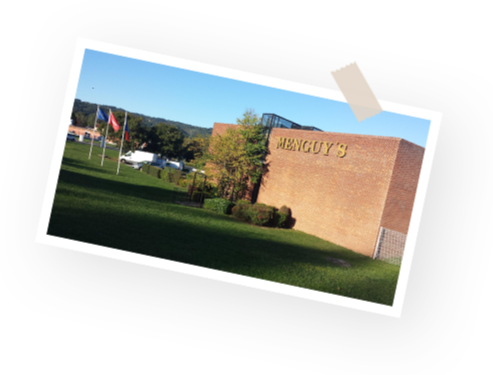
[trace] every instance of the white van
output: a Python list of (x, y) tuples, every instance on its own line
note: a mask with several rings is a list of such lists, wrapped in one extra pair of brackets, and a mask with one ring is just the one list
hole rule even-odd
[(141, 163), (145, 162), (156, 163), (158, 162), (158, 157), (156, 154), (148, 152), (135, 150), (134, 152), (130, 151), (121, 157), (120, 161), (124, 163), (131, 164)]

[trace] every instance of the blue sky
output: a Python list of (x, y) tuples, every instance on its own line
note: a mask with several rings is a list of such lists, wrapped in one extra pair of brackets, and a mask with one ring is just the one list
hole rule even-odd
[(128, 111), (185, 123), (202, 127), (211, 128), (215, 122), (234, 123), (249, 108), (254, 109), (257, 114), (274, 113), (302, 125), (309, 125), (331, 132), (377, 135), (399, 137), (425, 147), (431, 121), (387, 112), (383, 112), (361, 122), (357, 121), (348, 104), (335, 101), (201, 73), (90, 50), (86, 50), (79, 79), (76, 96), (80, 100), (98, 104), (115, 106)]

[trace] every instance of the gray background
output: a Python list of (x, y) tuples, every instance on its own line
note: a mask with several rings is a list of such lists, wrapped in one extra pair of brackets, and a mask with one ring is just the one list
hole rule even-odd
[[(491, 246), (491, 150), (488, 135), (492, 134), (489, 113), (493, 91), (489, 83), (473, 73), (446, 65), (230, 20), (146, 3), (100, 1), (70, 5), (53, 14), (41, 27), (30, 54), (0, 202), (2, 247), (0, 263), (4, 282), (12, 297), (5, 300), (13, 313), (25, 313), (25, 328), (36, 334), (49, 324), (52, 338), (70, 345), (86, 334), (99, 334), (98, 340), (120, 340), (123, 345), (132, 344), (131, 336), (116, 331), (162, 340), (145, 342), (160, 346), (166, 341), (190, 346), (173, 346), (184, 354), (199, 354), (194, 347), (322, 373), (350, 373), (374, 371), (383, 374), (446, 374), (459, 364), (469, 347), (477, 318)], [(33, 243), (68, 77), (75, 40), (77, 35), (311, 84), (337, 89), (328, 71), (356, 59), (378, 98), (441, 111), (444, 115), (401, 320), (300, 299), (74, 252)], [(255, 22), (268, 23), (269, 17), (255, 17)]]

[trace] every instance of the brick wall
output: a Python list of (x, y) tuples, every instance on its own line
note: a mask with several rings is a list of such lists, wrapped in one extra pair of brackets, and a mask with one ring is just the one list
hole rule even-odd
[[(373, 256), (374, 250), (380, 227), (384, 223), (387, 228), (407, 233), (416, 188), (424, 149), (411, 143), (398, 138), (273, 128), (270, 139), (269, 152), (266, 159), (267, 167), (263, 177), (257, 201), (278, 207), (285, 205), (291, 208), (293, 217), (296, 221), (294, 228), (314, 235), (368, 256)], [(224, 133), (227, 128), (236, 125), (216, 123), (213, 129), (213, 136)], [(284, 138), (283, 144), (278, 142)], [(296, 150), (288, 150), (289, 146)]]
[[(87, 132), (89, 133), (92, 138), (93, 132), (93, 128), (81, 127), (76, 126), (72, 125), (69, 125), (69, 130), (67, 130), (73, 132), (77, 135), (83, 135)], [(101, 136), (99, 131), (97, 130), (95, 131), (94, 132), (96, 138), (97, 138)]]
[(396, 231), (407, 234), (413, 206), (424, 153), (424, 148), (423, 148), (405, 140), (401, 139), (390, 185), (382, 218), (381, 226)]

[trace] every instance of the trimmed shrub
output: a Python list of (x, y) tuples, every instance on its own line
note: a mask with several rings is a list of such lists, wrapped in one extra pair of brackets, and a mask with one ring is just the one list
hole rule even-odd
[(241, 220), (244, 220), (249, 221), (249, 217), (247, 213), (251, 205), (251, 203), (245, 200), (241, 200), (237, 201), (235, 206), (232, 208), (232, 212), (233, 216)]
[(223, 214), (230, 214), (231, 212), (231, 208), (233, 207), (233, 203), (226, 199), (220, 198), (214, 198), (212, 199), (205, 199), (204, 202), (203, 208), (211, 211)]
[(249, 221), (256, 225), (263, 226), (272, 226), (274, 222), (274, 218), (276, 210), (276, 208), (272, 206), (268, 206), (264, 204), (259, 203), (255, 203), (249, 207), (246, 213), (249, 219)]
[(160, 174), (160, 178), (166, 182), (173, 183), (176, 185), (185, 187), (189, 184), (187, 182), (183, 183), (179, 181), (183, 176), (186, 182), (186, 174), (179, 170), (170, 167), (166, 167), (161, 170)]
[(286, 214), (284, 215), (288, 215), (290, 214), (290, 210), (287, 206), (284, 205), (279, 209), (279, 213)]
[(149, 164), (143, 164), (141, 170), (143, 172), (147, 174), (149, 174), (149, 172), (151, 165)]
[(182, 172), (178, 170), (174, 170), (173, 174), (172, 175), (172, 181), (175, 185), (179, 185), (179, 181), (182, 175)]
[(168, 183), (172, 182), (170, 172), (169, 174), (168, 168), (164, 168), (161, 172), (160, 177), (163, 181)]
[(185, 188), (189, 187), (188, 186), (188, 182), (187, 179), (182, 177), (181, 175), (178, 181), (178, 186)]
[(276, 226), (280, 228), (284, 228), (288, 225), (290, 218), (291, 214), (290, 210), (287, 206), (283, 205), (276, 214), (277, 218), (276, 216), (277, 221)]
[(152, 176), (158, 178), (160, 178), (161, 170), (160, 168), (153, 166), (149, 165), (149, 168), (147, 173)]

